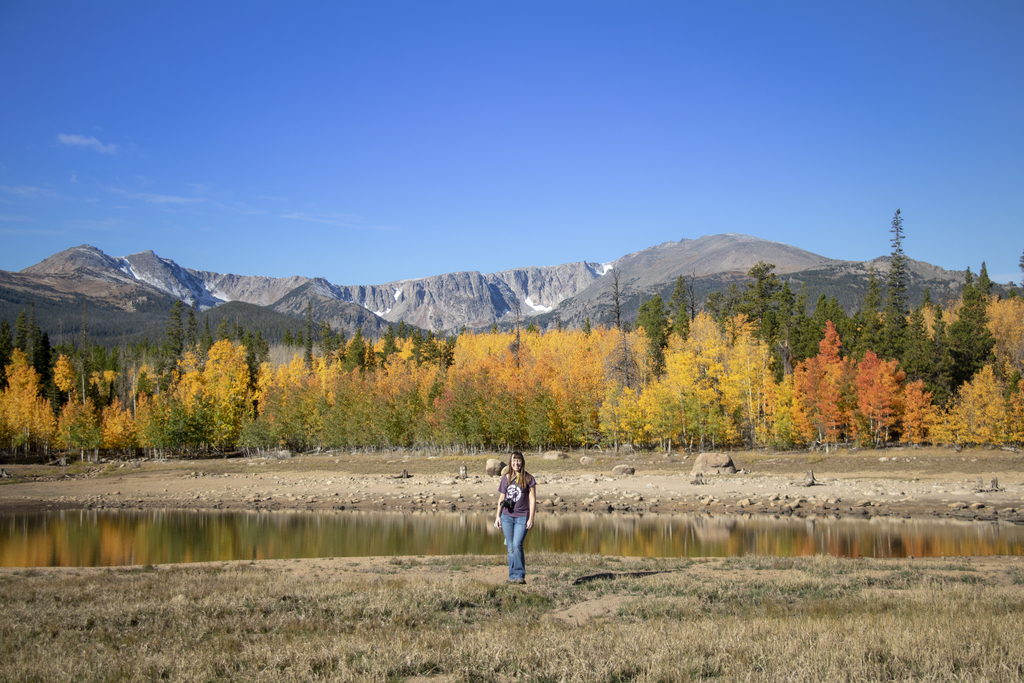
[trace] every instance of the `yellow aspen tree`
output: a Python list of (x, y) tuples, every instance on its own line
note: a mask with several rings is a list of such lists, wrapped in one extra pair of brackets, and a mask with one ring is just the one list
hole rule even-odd
[(69, 394), (76, 385), (76, 373), (73, 365), (69, 358), (64, 354), (60, 354), (54, 366), (54, 382), (58, 389), (65, 394)]
[(726, 333), (730, 340), (726, 347), (726, 378), (724, 384), (723, 401), (725, 412), (730, 415), (737, 414), (742, 424), (733, 426), (741, 430), (751, 446), (765, 443), (769, 432), (764, 408), (769, 382), (773, 382), (770, 368), (771, 354), (767, 345), (755, 336), (755, 325), (741, 313), (728, 322)]
[(676, 391), (684, 412), (688, 430), (702, 448), (710, 442), (711, 447), (736, 440), (738, 430), (729, 412), (737, 407), (738, 395), (727, 386), (726, 339), (714, 321), (705, 312), (701, 312), (691, 323), (690, 335), (682, 344), (677, 352), (670, 352), (666, 357), (666, 380)]
[(103, 371), (95, 371), (90, 374), (89, 378), (90, 384), (96, 388), (100, 396), (109, 396), (113, 385), (119, 374), (112, 370), (105, 370)]
[(91, 398), (87, 397), (84, 402), (80, 402), (72, 389), (71, 397), (63, 407), (57, 423), (56, 438), (58, 444), (69, 451), (78, 450), (81, 458), (84, 460), (86, 450), (100, 447), (102, 440), (102, 434), (94, 404)]
[(796, 400), (793, 375), (785, 375), (781, 383), (776, 383), (769, 377), (770, 382), (767, 386), (764, 408), (769, 432), (769, 443), (781, 447), (787, 447), (798, 444), (805, 443), (799, 426), (806, 422), (799, 402)]
[(1006, 436), (1009, 441), (1019, 444), (1024, 443), (1024, 388), (1020, 388), (1011, 395), (1007, 411), (1007, 417)]
[(948, 413), (948, 433), (952, 441), (957, 443), (996, 444), (1005, 442), (1006, 405), (1003, 386), (996, 376), (991, 365), (986, 365), (972, 379), (961, 387)]
[(901, 440), (906, 443), (917, 444), (929, 441), (936, 422), (936, 410), (932, 403), (932, 392), (926, 391), (924, 380), (914, 380), (903, 387), (903, 400), (902, 429)]
[(13, 349), (11, 357), (11, 364), (6, 367), (8, 385), (0, 396), (0, 408), (10, 433), (10, 443), (12, 448), (47, 448), (53, 438), (56, 427), (56, 421), (48, 402), (39, 395), (39, 375), (29, 363), (26, 354), (19, 349)]
[(620, 443), (625, 443), (629, 437), (629, 428), (627, 424), (625, 412), (622, 405), (629, 401), (631, 397), (626, 393), (631, 391), (628, 387), (612, 386), (607, 389), (605, 398), (599, 409), (599, 428), (605, 439), (612, 442), (613, 446), (617, 452)]
[(987, 307), (988, 327), (996, 340), (994, 351), (998, 371), (1004, 377), (1011, 377), (1015, 372), (1024, 374), (1024, 298), (997, 299), (993, 297)]
[(122, 404), (119, 398), (115, 398), (112, 403), (102, 410), (102, 440), (104, 448), (115, 451), (129, 452), (137, 446), (135, 427), (135, 422), (131, 414)]
[[(245, 346), (221, 339), (208, 350), (206, 365), (203, 369), (203, 384), (204, 390), (210, 401), (212, 413), (212, 436), (214, 444), (220, 448), (234, 447), (241, 430), (242, 420), (250, 407), (249, 384), (250, 379)], [(324, 359), (317, 359), (322, 363)]]
[(650, 436), (659, 440), (663, 448), (670, 451), (676, 436), (683, 432), (682, 415), (678, 407), (678, 402), (672, 389), (663, 381), (658, 380), (647, 386), (640, 398), (641, 408), (646, 417), (648, 432)]

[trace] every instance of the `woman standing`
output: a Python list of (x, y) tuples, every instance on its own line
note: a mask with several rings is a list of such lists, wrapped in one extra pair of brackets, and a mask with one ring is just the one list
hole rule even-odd
[(494, 525), (504, 531), (508, 553), (509, 573), (509, 582), (525, 585), (525, 559), (523, 544), (526, 534), (533, 526), (536, 507), (536, 482), (533, 476), (526, 472), (524, 455), (517, 451), (512, 454), (508, 473), (502, 477), (499, 487), (500, 496)]

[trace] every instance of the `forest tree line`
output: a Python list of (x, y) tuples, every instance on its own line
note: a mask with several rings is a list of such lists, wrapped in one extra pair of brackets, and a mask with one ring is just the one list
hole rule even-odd
[[(884, 281), (872, 274), (863, 304), (852, 317), (834, 300), (821, 296), (811, 309), (804, 289), (794, 294), (766, 262), (751, 268), (747, 285), (715, 293), (699, 304), (683, 276), (666, 302), (656, 295), (644, 302), (635, 321), (542, 332), (533, 327), (439, 336), (399, 323), (375, 341), (314, 322), (308, 306), (305, 323), (274, 353), (259, 333), (228, 324), (199, 329), (194, 312), (177, 301), (171, 309), (164, 338), (110, 349), (89, 343), (86, 310), (77, 342), (52, 346), (33, 320), (31, 306), (12, 326), (0, 320), (0, 446), (12, 453), (140, 453), (191, 455), (244, 450), (392, 447), (475, 449), (617, 446), (684, 448), (834, 446), (840, 444), (1021, 444), (1024, 440), (1024, 300), (1013, 291), (1006, 297), (994, 295), (984, 264), (977, 277), (968, 269), (960, 297), (942, 304), (926, 299), (912, 311), (907, 308), (901, 220), (898, 211), (893, 221), (893, 261)], [(616, 309), (619, 289), (613, 272)]]

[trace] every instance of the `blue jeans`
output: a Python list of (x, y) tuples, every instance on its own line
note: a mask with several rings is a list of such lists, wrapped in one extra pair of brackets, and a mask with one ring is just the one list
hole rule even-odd
[(523, 548), (523, 543), (527, 533), (526, 523), (529, 517), (511, 517), (502, 512), (501, 519), (502, 530), (505, 536), (508, 555), (509, 579), (525, 579), (525, 556)]

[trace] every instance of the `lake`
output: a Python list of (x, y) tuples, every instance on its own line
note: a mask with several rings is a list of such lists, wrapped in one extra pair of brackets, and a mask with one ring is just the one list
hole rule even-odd
[[(280, 513), (272, 512), (210, 513), (171, 510), (165, 511), (70, 511), (0, 515), (0, 567), (119, 566), (216, 561), (370, 556), (413, 556), (505, 553), (502, 531), (492, 528), (492, 514), (348, 512), (332, 513)], [(999, 555), (1024, 555), (1024, 527), (1010, 523), (927, 519), (873, 518), (869, 520), (785, 518), (751, 515), (641, 515), (585, 513), (541, 516), (526, 540), (527, 551), (654, 557), (721, 557), (751, 555), (790, 556), (825, 554), (844, 557), (908, 557)]]

